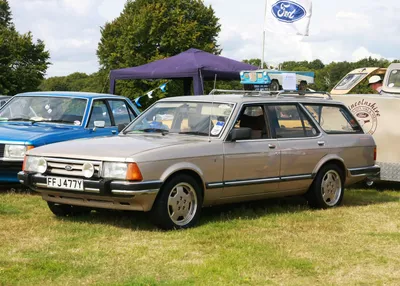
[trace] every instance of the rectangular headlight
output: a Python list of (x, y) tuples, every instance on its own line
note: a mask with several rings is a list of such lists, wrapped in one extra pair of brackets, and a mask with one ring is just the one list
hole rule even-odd
[(104, 178), (117, 179), (133, 181), (140, 181), (143, 179), (140, 171), (136, 163), (128, 163), (108, 162), (104, 162), (103, 165), (103, 172), (102, 177)]
[(38, 165), (40, 157), (28, 156), (25, 157), (23, 168), (23, 171), (34, 172), (38, 172)]
[(6, 158), (15, 159), (19, 159), (17, 158), (23, 159), (25, 155), (28, 150), (32, 149), (32, 146), (18, 145), (5, 145), (4, 157)]

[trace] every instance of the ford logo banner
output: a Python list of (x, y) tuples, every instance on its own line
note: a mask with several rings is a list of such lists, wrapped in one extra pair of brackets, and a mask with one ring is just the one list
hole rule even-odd
[(297, 3), (290, 1), (286, 1), (282, 0), (284, 1), (279, 1), (275, 3), (272, 7), (272, 13), (276, 19), (277, 18), (280, 21), (287, 23), (292, 23), (297, 21), (301, 19), (306, 16), (306, 11), (304, 7)]

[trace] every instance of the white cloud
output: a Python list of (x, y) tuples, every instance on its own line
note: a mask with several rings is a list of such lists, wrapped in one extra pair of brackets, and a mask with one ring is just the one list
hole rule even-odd
[(383, 58), (383, 56), (378, 54), (376, 54), (369, 52), (365, 47), (361, 47), (357, 49), (352, 53), (352, 60), (354, 61), (358, 61), (365, 58), (370, 57), (374, 58), (379, 59)]
[(68, 9), (72, 9), (74, 13), (75, 12), (82, 15), (85, 15), (90, 12), (90, 8), (94, 5), (94, 1), (92, 0), (63, 0), (63, 5)]

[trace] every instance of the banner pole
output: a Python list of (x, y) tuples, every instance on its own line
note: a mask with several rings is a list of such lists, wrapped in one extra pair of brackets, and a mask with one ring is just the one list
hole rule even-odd
[(265, 36), (266, 38), (265, 27), (266, 16), (267, 10), (268, 0), (265, 0), (265, 8), (264, 15), (263, 32), (262, 49), (261, 65), (261, 69), (264, 69), (264, 64), (265, 58), (264, 60), (265, 52), (265, 43), (266, 45)]

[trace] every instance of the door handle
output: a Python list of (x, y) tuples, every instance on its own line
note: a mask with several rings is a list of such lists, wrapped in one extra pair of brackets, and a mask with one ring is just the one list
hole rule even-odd
[(271, 149), (275, 149), (276, 147), (276, 145), (272, 144), (268, 144), (268, 147)]
[(319, 141), (316, 143), (320, 146), (324, 146), (325, 144), (325, 142), (323, 141)]

